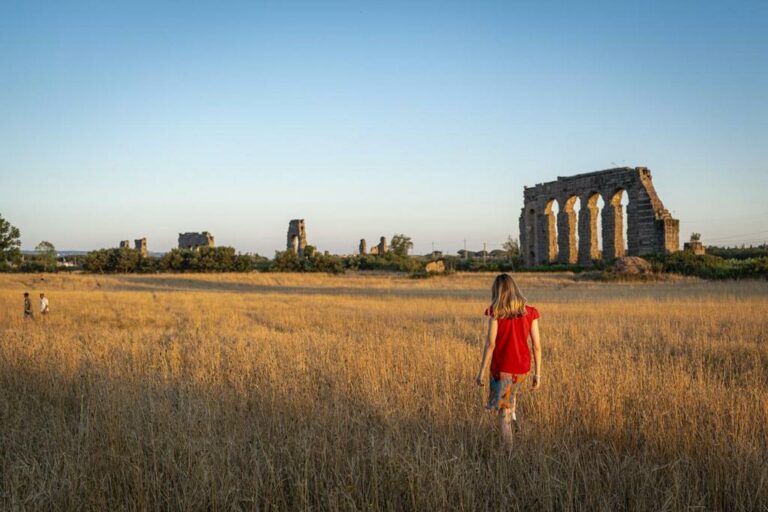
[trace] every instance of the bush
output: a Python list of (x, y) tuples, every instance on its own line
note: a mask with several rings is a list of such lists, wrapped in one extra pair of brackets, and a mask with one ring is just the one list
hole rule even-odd
[(423, 260), (418, 258), (395, 254), (394, 252), (389, 252), (383, 255), (357, 255), (348, 257), (343, 260), (343, 264), (347, 269), (356, 270), (370, 270), (400, 272), (414, 272), (421, 269)]
[(336, 256), (320, 254), (314, 250), (306, 251), (304, 255), (300, 256), (291, 251), (276, 252), (275, 257), (267, 269), (273, 272), (324, 272), (336, 274), (345, 272), (345, 268), (341, 259)]
[(741, 260), (733, 259), (724, 259), (710, 254), (696, 255), (687, 251), (682, 251), (664, 256), (657, 256), (652, 259), (652, 264), (655, 269), (660, 267), (662, 271), (672, 273), (709, 279), (768, 278), (768, 257), (754, 258)]

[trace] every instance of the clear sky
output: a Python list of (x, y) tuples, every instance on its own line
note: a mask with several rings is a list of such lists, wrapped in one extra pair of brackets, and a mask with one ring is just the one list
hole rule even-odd
[(651, 167), (659, 197), (681, 222), (681, 243), (691, 231), (701, 231), (705, 243), (733, 244), (768, 241), (768, 2), (481, 2), (356, 1), (342, 2), (48, 2), (0, 1), (0, 214), (21, 229), (24, 249), (48, 239), (60, 249), (87, 249), (116, 246), (119, 240), (148, 236), (150, 251), (173, 248), (179, 232), (210, 230), (219, 244), (269, 255), (283, 247), (289, 219), (305, 218), (310, 242), (325, 251), (351, 252), (359, 239), (404, 232), (414, 239), (416, 253), (459, 250), (465, 238), (471, 249), (499, 247), (508, 234), (516, 237), (523, 187), (565, 175), (625, 165)]

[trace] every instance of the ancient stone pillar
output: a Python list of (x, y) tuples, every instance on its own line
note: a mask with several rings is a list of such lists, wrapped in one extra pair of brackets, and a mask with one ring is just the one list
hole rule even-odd
[(535, 252), (537, 260), (535, 264), (547, 264), (556, 260), (557, 256), (556, 226), (555, 224), (556, 220), (552, 210), (553, 200), (542, 201), (535, 210), (539, 213), (534, 216), (535, 222), (535, 232), (536, 247)]
[(562, 264), (576, 264), (578, 255), (577, 251), (576, 234), (576, 215), (573, 206), (577, 197), (575, 196), (559, 202), (562, 206), (557, 218), (558, 246), (558, 262)]
[(597, 204), (598, 194), (586, 194), (581, 197), (581, 208), (579, 214), (578, 230), (579, 236), (579, 264), (585, 266), (591, 265), (594, 261), (600, 258), (597, 231), (597, 219), (598, 211)]
[(359, 254), (362, 255), (366, 255), (367, 253), (367, 244), (365, 239), (361, 239), (359, 243)]
[(602, 213), (602, 217), (603, 259), (609, 261), (624, 256), (625, 252), (624, 248), (623, 229), (623, 214), (621, 202), (621, 191), (604, 194), (605, 206)]

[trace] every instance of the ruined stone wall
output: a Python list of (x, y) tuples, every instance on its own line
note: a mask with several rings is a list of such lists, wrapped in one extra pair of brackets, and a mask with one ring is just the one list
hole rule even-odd
[(214, 247), (215, 245), (213, 235), (206, 231), (200, 233), (196, 232), (180, 233), (178, 240), (178, 249), (196, 249), (200, 247)]
[(371, 247), (369, 252), (367, 248), (367, 243), (365, 239), (361, 239), (359, 245), (359, 253), (362, 255), (368, 254), (373, 255), (381, 255), (386, 254), (389, 250), (389, 245), (385, 236), (381, 236), (378, 244)]
[(140, 239), (134, 239), (134, 245), (135, 249), (139, 252), (142, 257), (148, 257), (148, 253), (147, 238), (142, 238)]
[(386, 254), (389, 250), (389, 246), (386, 237), (382, 236), (381, 238), (380, 236), (380, 241), (377, 247), (377, 254), (381, 255)]
[(128, 240), (124, 240), (119, 242), (119, 248), (122, 249), (126, 248), (130, 248), (130, 241)]
[(289, 226), (287, 234), (287, 250), (293, 251), (296, 254), (303, 255), (305, 247), (308, 246), (304, 219), (294, 219), (289, 222)]
[[(629, 201), (626, 214), (627, 228), (626, 253), (633, 256), (671, 253), (679, 249), (679, 223), (664, 207), (653, 186), (650, 169), (642, 167), (631, 168), (626, 167), (593, 172), (566, 177), (524, 189), (524, 205), (519, 219), (521, 252), (526, 266), (554, 263), (590, 265), (598, 259), (611, 260), (625, 255), (625, 246), (621, 195), (625, 190)], [(597, 215), (601, 215), (603, 247), (601, 255), (598, 242), (597, 229)], [(578, 215), (578, 234), (575, 207), (576, 199), (580, 200), (581, 208)], [(604, 203), (603, 212), (598, 212), (597, 200), (602, 196)], [(556, 200), (560, 211), (555, 218), (552, 208)]]

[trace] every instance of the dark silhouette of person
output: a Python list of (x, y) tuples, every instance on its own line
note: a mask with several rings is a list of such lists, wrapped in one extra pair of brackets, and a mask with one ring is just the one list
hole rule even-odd
[(25, 291), (24, 296), (24, 318), (27, 319), (33, 319), (32, 303), (29, 297), (29, 293)]

